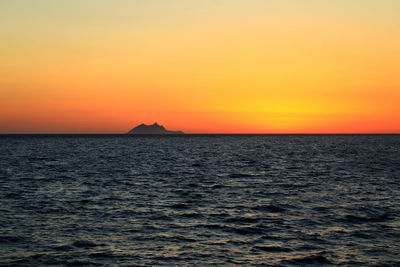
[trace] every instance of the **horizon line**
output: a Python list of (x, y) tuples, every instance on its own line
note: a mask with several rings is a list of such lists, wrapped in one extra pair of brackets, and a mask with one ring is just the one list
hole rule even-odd
[(44, 132), (42, 133), (0, 133), (0, 137), (2, 135), (117, 135), (136, 136), (134, 135), (143, 136), (166, 136), (173, 135), (171, 136), (198, 135), (399, 135), (400, 132), (366, 132), (354, 133), (350, 132), (332, 133), (326, 132), (328, 133), (309, 133), (305, 132), (291, 133), (278, 133), (280, 132), (274, 133), (228, 133), (230, 132), (224, 133), (195, 133), (173, 134), (140, 134), (118, 133), (78, 133), (80, 132), (74, 133), (48, 133)]

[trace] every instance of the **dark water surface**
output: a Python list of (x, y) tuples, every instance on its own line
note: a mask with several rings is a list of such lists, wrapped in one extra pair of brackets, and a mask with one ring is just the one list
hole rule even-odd
[(159, 136), (0, 136), (0, 264), (23, 265), (250, 265), (383, 265), (394, 266), (400, 263), (400, 135), (259, 135)]

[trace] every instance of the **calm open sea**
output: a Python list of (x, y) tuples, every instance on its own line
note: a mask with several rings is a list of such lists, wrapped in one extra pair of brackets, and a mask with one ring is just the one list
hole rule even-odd
[(87, 135), (17, 136), (2, 135), (0, 139), (0, 264), (19, 265), (200, 265), (355, 265), (400, 265), (400, 135), (203, 135), (161, 136)]

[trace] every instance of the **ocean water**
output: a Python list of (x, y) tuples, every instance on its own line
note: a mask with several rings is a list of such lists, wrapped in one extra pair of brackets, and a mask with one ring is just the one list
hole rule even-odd
[(113, 265), (117, 266), (180, 265), (196, 266), (213, 265), (268, 266), (313, 265), (400, 266), (400, 135), (210, 135), (156, 136), (92, 135), (14, 136), (2, 135), (0, 139), (0, 265), (26, 266), (37, 265)]

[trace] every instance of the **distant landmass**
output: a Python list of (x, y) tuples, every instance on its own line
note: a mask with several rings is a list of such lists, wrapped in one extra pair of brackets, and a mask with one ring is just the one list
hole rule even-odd
[(184, 134), (184, 132), (180, 131), (170, 131), (165, 129), (164, 126), (157, 124), (159, 123), (155, 123), (152, 125), (141, 124), (135, 127), (127, 133), (130, 134)]

